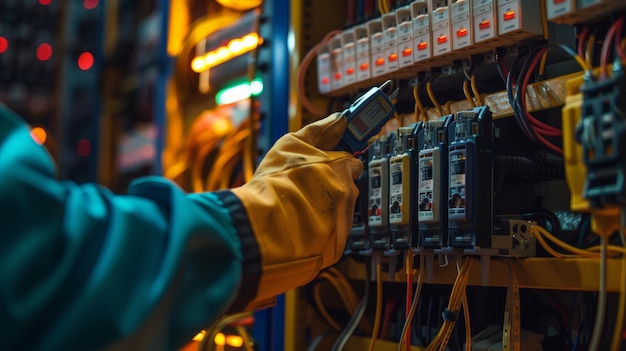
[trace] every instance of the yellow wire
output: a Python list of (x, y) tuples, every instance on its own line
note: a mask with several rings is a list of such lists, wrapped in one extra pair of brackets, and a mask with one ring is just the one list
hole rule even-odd
[(338, 331), (342, 331), (342, 327), (339, 324), (328, 312), (324, 306), (321, 295), (321, 289), (319, 284), (316, 284), (313, 289), (314, 300), (317, 306), (319, 312), (326, 321), (330, 327)]
[(482, 106), (483, 104), (483, 102), (480, 93), (478, 92), (476, 80), (476, 76), (474, 75), (472, 75), (470, 81), (472, 90), (477, 102), (476, 106)]
[(451, 110), (452, 101), (451, 100), (445, 103), (447, 104), (444, 105), (444, 109), (446, 114), (450, 114), (452, 113)]
[(381, 275), (381, 265), (377, 259), (376, 266), (376, 295), (377, 293), (376, 302), (375, 321), (368, 350), (370, 351), (374, 350), (375, 345), (377, 338), (379, 330), (382, 312), (382, 303), (383, 287)]
[(432, 86), (431, 82), (428, 82), (426, 86), (427, 92), (430, 99), (434, 106), (437, 110), (439, 114), (439, 116), (443, 116), (444, 114), (441, 106), (437, 100), (432, 90)]
[(354, 291), (350, 292), (350, 290), (346, 289), (346, 285), (342, 281), (331, 274), (325, 272), (321, 272), (318, 276), (319, 279), (325, 279), (329, 281), (334, 287), (339, 294), (341, 298), (346, 306), (350, 314), (354, 313), (358, 305), (358, 298), (354, 295)]
[(237, 326), (236, 327), (237, 332), (242, 338), (243, 342), (243, 346), (246, 351), (253, 351), (252, 339), (249, 334), (245, 327), (239, 325)]
[[(530, 230), (535, 232), (538, 241), (540, 240), (539, 238), (543, 236), (547, 238), (552, 242), (563, 249), (573, 254), (578, 256), (589, 257), (598, 257), (598, 254), (582, 249), (575, 247), (564, 242), (557, 238), (552, 234), (542, 227), (537, 225), (532, 225)], [(567, 255), (560, 254), (556, 254), (567, 258)]]
[[(471, 262), (471, 258), (468, 257), (463, 263), (455, 280), (447, 308), (451, 311), (457, 311), (459, 310), (463, 300), (463, 296), (469, 277)], [(455, 322), (446, 320), (445, 319), (437, 334), (430, 344), (426, 347), (425, 351), (443, 351), (446, 347), (450, 337), (454, 328)]]
[(417, 121), (427, 121), (428, 119), (420, 97), (419, 94), (419, 87), (417, 84), (413, 89), (413, 93), (415, 101), (415, 112), (417, 115)]
[(469, 104), (471, 108), (476, 107), (473, 99), (471, 95), (469, 85), (469, 81), (467, 80), (465, 80), (463, 84), (463, 91), (467, 101)]
[(585, 61), (588, 68), (592, 68), (593, 66), (593, 49), (595, 42), (595, 36), (591, 35), (588, 40), (586, 47), (585, 56)]
[[(608, 245), (607, 248), (607, 252), (614, 253), (619, 253), (623, 255), (626, 255), (626, 248), (621, 247), (613, 245)], [(589, 248), (587, 250), (594, 252), (598, 252), (601, 250), (601, 246), (597, 245)]]
[(378, 5), (379, 11), (381, 15), (387, 13), (385, 5), (385, 0), (378, 0)]

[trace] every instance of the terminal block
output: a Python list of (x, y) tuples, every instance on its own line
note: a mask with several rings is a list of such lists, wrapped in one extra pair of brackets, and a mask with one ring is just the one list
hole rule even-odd
[(520, 219), (502, 218), (497, 218), (494, 225), (491, 248), (499, 250), (499, 256), (516, 257), (536, 257), (536, 237), (530, 233), (530, 229), (533, 225), (537, 226), (537, 222)]
[(450, 246), (460, 248), (490, 248), (492, 239), (493, 217), (493, 145), (494, 130), (492, 115), (488, 107), (484, 106), (456, 113), (447, 128), (449, 142), (448, 147), (448, 233)]
[(581, 120), (576, 129), (577, 140), (581, 143), (584, 163), (587, 167), (587, 175), (584, 185), (583, 196), (588, 200), (592, 208), (601, 208), (626, 205), (626, 121), (623, 113), (626, 109), (626, 102), (622, 96), (626, 91), (626, 79), (620, 64), (615, 64), (612, 76), (598, 81), (587, 80), (581, 89), (583, 96)]

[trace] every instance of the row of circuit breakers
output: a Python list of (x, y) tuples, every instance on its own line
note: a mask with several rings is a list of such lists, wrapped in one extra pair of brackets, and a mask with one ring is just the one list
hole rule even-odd
[(504, 219), (494, 215), (494, 139), (498, 134), (489, 107), (482, 106), (398, 129), (388, 137), (374, 141), (367, 152), (359, 156), (364, 164), (364, 172), (357, 181), (360, 192), (356, 207), (352, 230), (347, 243), (346, 254), (366, 254), (374, 250), (398, 251), (413, 248), (458, 248), (473, 250), (480, 248), (497, 249), (500, 255), (526, 257), (535, 256), (535, 239), (528, 233), (532, 222), (525, 218), (508, 217)]
[(334, 36), (317, 51), (318, 85), (320, 93), (327, 94), (389, 74), (409, 76), (420, 70), (426, 70), (430, 67), (449, 64), (458, 59), (465, 59), (471, 55), (487, 53), (495, 48), (515, 45), (524, 40), (543, 36), (546, 29), (541, 13), (545, 10), (545, 19), (553, 22), (571, 24), (580, 23), (626, 6), (622, 0), (546, 0), (544, 9), (541, 0), (418, 0), (365, 23), (349, 28)]

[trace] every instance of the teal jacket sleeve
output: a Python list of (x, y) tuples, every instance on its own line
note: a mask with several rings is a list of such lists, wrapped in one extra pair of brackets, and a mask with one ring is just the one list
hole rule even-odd
[(0, 350), (90, 350), (94, 349), (173, 350), (189, 341), (196, 333), (230, 308), (244, 306), (254, 296), (260, 270), (258, 248), (240, 203), (229, 191), (199, 194), (186, 194), (166, 179), (155, 177), (142, 178), (132, 184), (127, 195), (116, 195), (96, 184), (81, 185), (57, 180), (53, 161), (45, 149), (30, 138), (29, 129), (17, 116), (0, 106)]

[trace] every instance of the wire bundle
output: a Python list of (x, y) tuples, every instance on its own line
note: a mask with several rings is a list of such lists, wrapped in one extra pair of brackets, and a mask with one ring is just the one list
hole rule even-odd
[[(357, 295), (355, 291), (347, 280), (336, 268), (331, 267), (320, 273), (317, 278), (318, 282), (313, 288), (313, 295), (316, 306), (321, 315), (332, 328), (339, 332), (343, 329), (340, 325), (325, 308), (322, 297), (321, 281), (326, 281), (330, 283), (339, 295), (340, 299), (350, 315), (353, 315), (357, 310), (359, 302)], [(361, 328), (366, 332), (371, 329), (365, 320), (361, 320)]]
[(506, 81), (507, 94), (514, 111), (515, 119), (522, 131), (529, 140), (539, 143), (557, 154), (562, 154), (562, 148), (549, 141), (547, 137), (561, 137), (562, 133), (560, 129), (543, 122), (531, 115), (528, 110), (526, 100), (527, 87), (535, 70), (538, 66), (543, 57), (547, 52), (549, 48), (555, 48), (565, 52), (576, 60), (583, 70), (589, 70), (584, 60), (572, 50), (564, 45), (547, 44), (538, 47), (530, 52), (524, 61), (516, 80), (513, 76), (514, 67), (519, 60), (521, 56), (516, 59), (508, 73)]
[(468, 257), (464, 261), (455, 280), (447, 308), (443, 312), (444, 321), (433, 341), (427, 346), (426, 351), (444, 351), (452, 334), (460, 309), (461, 305), (466, 297), (464, 298), (471, 265), (472, 259)]

